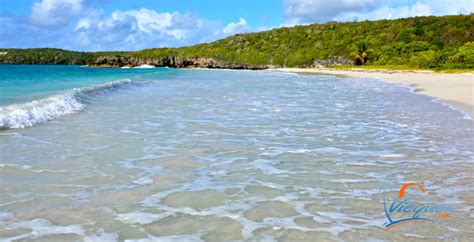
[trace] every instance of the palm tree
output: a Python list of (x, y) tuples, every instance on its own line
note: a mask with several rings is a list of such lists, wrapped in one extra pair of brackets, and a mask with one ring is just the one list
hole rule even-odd
[(355, 56), (354, 61), (356, 65), (365, 65), (367, 61), (367, 56), (366, 52), (368, 48), (366, 43), (364, 42), (359, 42), (357, 45), (357, 53)]

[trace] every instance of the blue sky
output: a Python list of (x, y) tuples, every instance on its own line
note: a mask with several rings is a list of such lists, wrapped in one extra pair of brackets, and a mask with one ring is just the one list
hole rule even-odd
[(212, 0), (67, 0), (0, 0), (0, 47), (9, 48), (54, 47), (75, 50), (97, 51), (104, 50), (135, 50), (153, 47), (174, 47), (211, 41), (238, 33), (258, 31), (284, 26), (332, 21), (345, 21), (383, 19), (391, 19), (404, 17), (428, 15), (466, 14), (474, 12), (474, 0), (458, 0), (454, 1), (444, 0), (228, 0), (224, 1)]

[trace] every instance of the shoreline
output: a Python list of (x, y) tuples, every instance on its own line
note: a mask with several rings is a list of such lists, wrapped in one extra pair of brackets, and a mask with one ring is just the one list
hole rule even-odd
[(463, 111), (474, 118), (474, 74), (470, 73), (454, 74), (437, 73), (426, 71), (411, 71), (359, 70), (338, 70), (327, 68), (277, 68), (268, 70), (273, 71), (288, 72), (306, 75), (332, 75), (340, 77), (359, 78), (377, 78), (382, 79), (387, 82), (408, 85), (414, 88), (414, 92), (437, 98)]

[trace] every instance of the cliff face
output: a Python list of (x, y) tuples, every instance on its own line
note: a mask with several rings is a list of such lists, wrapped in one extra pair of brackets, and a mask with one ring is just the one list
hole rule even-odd
[(130, 56), (103, 56), (99, 57), (93, 63), (89, 64), (93, 66), (106, 67), (123, 67), (125, 66), (134, 67), (142, 65), (150, 65), (158, 67), (185, 68), (205, 68), (228, 69), (265, 69), (270, 67), (267, 65), (250, 65), (242, 63), (228, 63), (208, 58), (195, 57), (189, 58), (182, 58), (171, 56), (163, 58), (142, 58)]

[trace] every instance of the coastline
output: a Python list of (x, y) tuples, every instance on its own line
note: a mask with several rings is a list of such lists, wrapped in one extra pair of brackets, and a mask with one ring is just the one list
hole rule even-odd
[(454, 106), (468, 114), (474, 118), (474, 74), (470, 73), (454, 74), (436, 73), (428, 71), (399, 71), (377, 70), (338, 70), (327, 68), (277, 68), (268, 70), (310, 75), (332, 75), (341, 77), (360, 78), (379, 78), (388, 82), (408, 85), (415, 88), (415, 92), (434, 97), (439, 99)]

